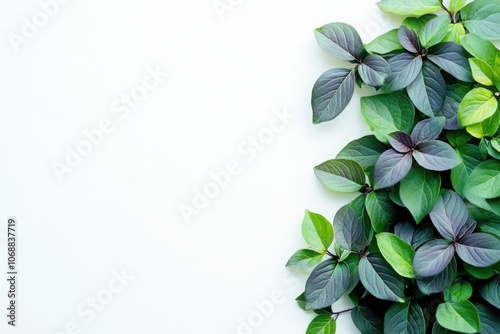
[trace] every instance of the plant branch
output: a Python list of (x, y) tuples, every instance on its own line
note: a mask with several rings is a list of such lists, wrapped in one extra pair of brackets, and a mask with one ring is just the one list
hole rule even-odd
[(454, 15), (441, 1), (441, 5), (442, 9), (446, 11), (450, 17), (451, 21), (451, 23), (455, 23)]

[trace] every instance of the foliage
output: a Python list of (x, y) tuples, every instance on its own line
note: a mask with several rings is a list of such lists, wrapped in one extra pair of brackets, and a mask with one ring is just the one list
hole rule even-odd
[(446, 7), (440, 0), (382, 0), (378, 5), (385, 12), (407, 16), (402, 25), (364, 44), (354, 27), (344, 23), (329, 23), (314, 31), (319, 45), (327, 54), (353, 64), (352, 68), (333, 68), (322, 74), (313, 87), (312, 96), (313, 124), (333, 120), (348, 106), (356, 86), (373, 88), (381, 94), (361, 97), (361, 114), (373, 133), (347, 144), (336, 157), (315, 167), (314, 172), (321, 183), (330, 190), (359, 194), (355, 199), (341, 208), (331, 222), (320, 214), (306, 211), (301, 231), (308, 247), (297, 251), (288, 262), (287, 266), (311, 271), (303, 294), (296, 299), (303, 309), (317, 313), (306, 334), (333, 334), (336, 330), (336, 320), (342, 312), (333, 312), (330, 306), (346, 295), (354, 305), (350, 311), (353, 322), (362, 334), (437, 333), (498, 333), (500, 301), (500, 123), (500, 52), (491, 41), (500, 39), (500, 0), (451, 0)]

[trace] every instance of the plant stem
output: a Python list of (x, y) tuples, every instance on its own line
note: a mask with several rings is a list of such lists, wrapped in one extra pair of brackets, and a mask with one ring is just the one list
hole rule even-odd
[(328, 250), (326, 250), (326, 254), (327, 254), (332, 257), (335, 258), (337, 258), (337, 256), (332, 253)]
[(444, 10), (449, 14), (451, 21), (451, 23), (455, 23), (454, 16), (454, 15), (441, 1), (441, 6), (443, 10)]
[(333, 316), (334, 315), (337, 317), (341, 314), (349, 312), (354, 308), (349, 308), (351, 309), (347, 309), (342, 311), (337, 312), (333, 312)]

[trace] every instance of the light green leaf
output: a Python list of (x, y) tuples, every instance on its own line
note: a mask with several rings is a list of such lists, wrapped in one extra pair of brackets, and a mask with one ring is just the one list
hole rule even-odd
[(354, 192), (360, 190), (367, 180), (363, 168), (356, 161), (341, 159), (331, 159), (315, 167), (314, 170), (315, 174), (323, 185), (332, 190), (342, 192)]
[(470, 58), (469, 61), (474, 79), (479, 83), (488, 86), (492, 86), (495, 75), (493, 69), (489, 64), (478, 58)]
[(420, 35), (422, 30), (426, 23), (438, 16), (434, 14), (427, 14), (422, 16), (416, 17), (408, 17), (403, 20), (402, 25), (407, 27), (418, 35)]
[(394, 234), (385, 232), (383, 233), (378, 233), (376, 236), (377, 241), (380, 251), (385, 259), (398, 274), (404, 277), (410, 278), (414, 278), (413, 267), (413, 259), (415, 255), (415, 252), (411, 246)]
[(427, 47), (432, 46), (441, 42), (445, 36), (447, 32), (447, 28), (450, 23), (450, 19), (448, 15), (443, 14), (443, 15), (437, 17), (431, 20), (425, 24), (419, 36), (419, 39), (422, 46)]
[(472, 90), (465, 96), (460, 105), (458, 111), (458, 118), (461, 125), (466, 126), (476, 124), (481, 122), (493, 115), (497, 109), (498, 103), (494, 95), (490, 90), (480, 87)]
[(401, 181), (400, 188), (400, 196), (402, 201), (411, 213), (417, 224), (433, 209), (439, 194), (441, 182), (440, 174), (434, 171), (430, 171), (416, 165), (414, 165), (406, 177)]
[(388, 143), (387, 135), (396, 131), (402, 131), (408, 133), (412, 130), (415, 114), (415, 109), (410, 99), (400, 92), (395, 93), (365, 97), (361, 97), (361, 112), (366, 122), (374, 133), (378, 140), (384, 143)]
[(309, 268), (314, 266), (318, 264), (323, 260), (324, 252), (320, 253), (309, 249), (303, 249), (296, 252), (289, 260), (286, 265), (288, 267), (303, 269)]
[(366, 51), (372, 54), (387, 54), (391, 52), (398, 51), (403, 49), (399, 41), (398, 34), (398, 29), (393, 29), (379, 36), (369, 43), (365, 45)]
[(477, 197), (486, 199), (495, 198), (500, 196), (500, 161), (496, 160), (487, 160), (476, 167), (473, 171), (465, 184), (464, 193), (467, 198), (472, 197)]
[(452, 24), (450, 23), (447, 29), (447, 31), (446, 35), (443, 40), (445, 42), (447, 41), (454, 42), (458, 44), (460, 43), (461, 37), (465, 35), (466, 33), (465, 29), (462, 23), (456, 23)]
[(467, 0), (451, 0), (448, 9), (451, 11), (449, 12), (455, 13), (462, 9), (467, 3)]
[(377, 4), (384, 11), (400, 15), (413, 15), (418, 16), (433, 12), (439, 10), (441, 7), (440, 0), (414, 0), (410, 1), (404, 0), (383, 0)]
[(458, 302), (462, 301), (467, 300), (472, 296), (473, 290), (472, 286), (469, 282), (465, 281), (461, 281), (453, 285), (448, 289), (444, 291), (444, 296), (446, 301), (453, 301)]
[(451, 301), (439, 305), (437, 309), (436, 316), (438, 322), (441, 326), (450, 330), (458, 331), (464, 333), (475, 333), (480, 331), (480, 323), (478, 311), (474, 305), (468, 301), (455, 302)]
[(499, 51), (492, 42), (485, 40), (479, 36), (472, 33), (469, 33), (461, 38), (461, 45), (472, 55), (476, 58), (478, 58), (489, 64), (495, 64)]
[(304, 239), (308, 245), (312, 249), (317, 252), (324, 253), (330, 246), (333, 241), (333, 227), (331, 223), (325, 218), (322, 215), (315, 213), (306, 210), (302, 224), (302, 234)]
[(466, 127), (467, 132), (476, 138), (490, 137), (496, 134), (500, 124), (500, 112), (498, 111), (491, 116), (479, 123), (471, 125)]
[(477, 34), (488, 40), (495, 40), (500, 39), (500, 2), (493, 0), (475, 0), (464, 7), (461, 11), (462, 20), (468, 31), (472, 33)]

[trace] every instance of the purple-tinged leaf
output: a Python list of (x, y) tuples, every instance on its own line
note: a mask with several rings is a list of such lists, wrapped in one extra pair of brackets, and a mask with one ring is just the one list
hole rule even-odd
[(353, 61), (360, 58), (362, 52), (364, 47), (360, 37), (355, 28), (347, 24), (346, 23), (333, 23), (327, 24), (315, 30), (315, 36), (320, 47), (327, 53), (337, 58), (349, 61)]
[(401, 26), (398, 30), (398, 37), (401, 44), (406, 50), (410, 52), (415, 54), (419, 53), (421, 49), (419, 41), (417, 36), (415, 33), (405, 26)]
[(394, 228), (394, 234), (395, 234), (402, 239), (402, 240), (411, 245), (412, 244), (412, 240), (415, 230), (414, 225), (406, 221), (398, 223), (397, 223)]
[(346, 291), (349, 283), (349, 277), (350, 275), (348, 266), (345, 263), (339, 262), (333, 259), (329, 259), (319, 264), (312, 272), (306, 283), (305, 293), (306, 309), (318, 309), (329, 306), (336, 302)]
[(379, 254), (370, 254), (360, 260), (359, 266), (358, 268), (361, 282), (366, 289), (374, 296), (380, 299), (392, 301), (401, 303), (405, 301), (404, 290), (404, 279), (394, 271), (384, 258)]
[(453, 42), (444, 42), (429, 48), (427, 58), (442, 69), (461, 81), (472, 82), (474, 81), (468, 58), (468, 54), (462, 46)]
[(444, 128), (448, 130), (457, 130), (463, 128), (459, 123), (458, 118), (458, 109), (460, 104), (464, 97), (469, 91), (469, 87), (459, 84), (455, 84), (448, 87), (442, 108), (437, 114), (444, 116), (446, 120)]
[(433, 224), (444, 239), (453, 240), (459, 236), (462, 229), (467, 223), (468, 219), (468, 212), (465, 203), (460, 196), (458, 196), (455, 192), (448, 190), (443, 190), (437, 200), (433, 210), (430, 213), (430, 217)]
[(470, 234), (462, 238), (456, 245), (456, 250), (459, 257), (465, 262), (477, 267), (486, 267), (494, 264), (500, 260), (500, 240), (496, 237), (487, 233), (479, 232)]
[(421, 56), (408, 53), (403, 53), (395, 56), (389, 59), (388, 62), (392, 72), (390, 76), (386, 79), (387, 85), (382, 89), (386, 92), (394, 92), (405, 88), (413, 82), (420, 72), (422, 68), (423, 62)]
[(463, 238), (465, 236), (470, 234), (474, 232), (474, 231), (477, 227), (477, 222), (474, 220), (470, 218), (467, 221), (458, 232), (457, 239)]
[(408, 173), (412, 165), (412, 158), (411, 154), (401, 154), (392, 149), (390, 149), (382, 154), (375, 165), (374, 176), (375, 183), (374, 188), (379, 189), (389, 187), (401, 181)]
[(441, 273), (448, 265), (452, 259), (455, 252), (455, 248), (451, 242), (443, 239), (436, 239), (427, 242), (417, 249), (413, 263), (415, 275), (420, 278), (431, 277)]
[(426, 141), (435, 140), (439, 135), (443, 129), (445, 122), (444, 117), (435, 117), (433, 118), (429, 118), (421, 121), (416, 124), (411, 134), (412, 139), (416, 145)]
[(370, 86), (377, 87), (381, 86), (385, 83), (385, 79), (390, 75), (391, 71), (389, 65), (385, 59), (380, 56), (376, 55), (369, 55), (359, 64), (358, 69), (361, 78), (366, 84)]
[(440, 69), (430, 62), (424, 62), (422, 69), (415, 79), (407, 88), (407, 93), (414, 104), (421, 112), (430, 117), (433, 117), (438, 114), (442, 107), (446, 94), (446, 83), (440, 71)]
[(418, 145), (413, 153), (413, 156), (419, 165), (429, 170), (440, 171), (448, 170), (453, 168), (462, 162), (462, 161), (450, 145), (444, 142), (436, 140), (425, 142)]
[(401, 153), (407, 153), (411, 151), (415, 146), (411, 137), (407, 134), (403, 132), (399, 131), (398, 131), (388, 135), (388, 139), (391, 146), (397, 151)]
[(430, 294), (439, 293), (449, 288), (452, 284), (455, 279), (457, 272), (457, 260), (453, 257), (451, 261), (445, 269), (440, 273), (432, 277), (420, 278), (416, 280), (420, 291), (426, 294)]
[(483, 298), (498, 309), (500, 309), (500, 275), (498, 274), (497, 274), (486, 284), (481, 287), (480, 289), (480, 293)]

